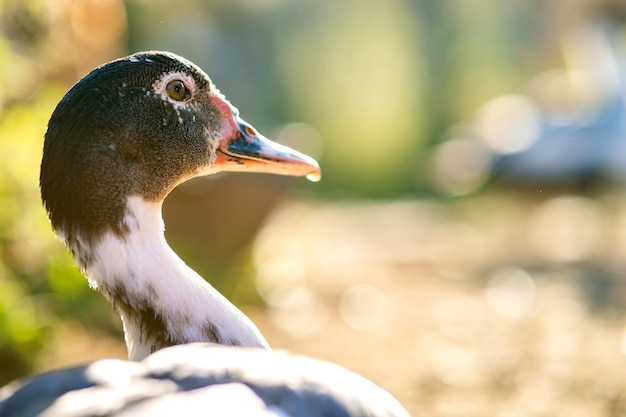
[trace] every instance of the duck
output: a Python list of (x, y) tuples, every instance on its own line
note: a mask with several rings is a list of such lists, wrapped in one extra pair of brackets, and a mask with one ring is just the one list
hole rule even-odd
[(161, 211), (164, 199), (176, 186), (192, 178), (223, 172), (244, 172), (299, 176), (315, 181), (321, 179), (320, 165), (311, 157), (267, 139), (244, 120), (201, 68), (184, 58), (169, 52), (146, 50), (106, 63), (90, 72), (69, 89), (51, 115), (45, 135), (40, 174), (41, 197), (54, 232), (66, 246), (91, 287), (102, 294), (121, 318), (129, 360), (107, 359), (54, 371), (12, 383), (0, 391), (0, 416), (167, 415), (362, 416), (408, 416), (407, 412), (392, 395), (368, 380), (337, 365), (283, 351), (273, 351), (257, 327), (243, 313), (180, 259), (166, 242)]
[(572, 64), (564, 72), (575, 80), (577, 71), (587, 75), (586, 83), (594, 87), (593, 93), (600, 95), (596, 103), (587, 103), (569, 111), (548, 111), (540, 106), (536, 106), (536, 133), (528, 147), (518, 152), (495, 155), (493, 170), (497, 176), (510, 183), (524, 185), (544, 185), (557, 187), (569, 184), (586, 186), (596, 183), (608, 182), (623, 183), (626, 179), (625, 161), (626, 139), (626, 45), (623, 38), (625, 16), (620, 12), (611, 14), (599, 12), (597, 16), (591, 18), (566, 39), (565, 50), (574, 50), (568, 54)]

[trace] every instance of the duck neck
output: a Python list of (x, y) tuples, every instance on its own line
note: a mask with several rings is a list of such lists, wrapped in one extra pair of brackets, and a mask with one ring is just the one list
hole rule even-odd
[(173, 345), (194, 342), (212, 342), (221, 344), (250, 346), (268, 348), (267, 343), (252, 322), (240, 311), (182, 261), (166, 243), (161, 212), (161, 202), (151, 202), (133, 195), (127, 199), (123, 225), (124, 234), (107, 232), (92, 246), (88, 264), (83, 264), (84, 271), (92, 287), (102, 292), (121, 316), (130, 359), (138, 360), (159, 349)]

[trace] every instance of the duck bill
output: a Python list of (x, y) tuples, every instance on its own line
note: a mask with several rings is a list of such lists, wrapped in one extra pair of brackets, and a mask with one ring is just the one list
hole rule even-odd
[(288, 147), (271, 141), (259, 133), (250, 125), (239, 117), (237, 109), (231, 106), (227, 101), (220, 97), (214, 97), (214, 101), (222, 115), (223, 124), (222, 137), (217, 148), (217, 155), (214, 166), (221, 171), (255, 172), (294, 176), (306, 176), (309, 180), (318, 181), (321, 177), (321, 171), (318, 163), (312, 158)]

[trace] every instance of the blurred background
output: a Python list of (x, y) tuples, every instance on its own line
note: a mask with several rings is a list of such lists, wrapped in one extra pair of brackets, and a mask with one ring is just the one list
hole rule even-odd
[(27, 374), (104, 357), (127, 357), (119, 319), (102, 297), (90, 290), (61, 243), (53, 235), (39, 199), (38, 178), (43, 136), (51, 111), (69, 87), (98, 64), (139, 50), (160, 49), (179, 53), (202, 67), (248, 121), (267, 136), (312, 155), (320, 161), (325, 175), (320, 183), (271, 176), (223, 174), (186, 183), (174, 191), (163, 206), (168, 240), (182, 258), (254, 319), (272, 346), (333, 361), (366, 376), (393, 393), (416, 416), (626, 416), (626, 83), (626, 4), (621, 0), (316, 0), (166, 0), (0, 0), (0, 385)]

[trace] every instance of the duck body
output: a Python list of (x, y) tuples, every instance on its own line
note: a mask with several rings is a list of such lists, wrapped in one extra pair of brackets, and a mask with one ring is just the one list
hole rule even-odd
[(239, 117), (238, 111), (229, 103), (199, 67), (171, 53), (154, 51), (138, 53), (106, 64), (92, 71), (70, 89), (54, 110), (46, 132), (40, 178), (41, 195), (54, 231), (66, 245), (92, 287), (102, 293), (122, 318), (130, 361), (106, 360), (45, 374), (3, 388), (0, 392), (0, 416), (160, 416), (176, 414), (230, 416), (408, 416), (396, 400), (374, 384), (334, 365), (271, 350), (258, 329), (246, 316), (189, 267), (167, 245), (161, 211), (163, 200), (175, 186), (193, 177), (224, 171), (249, 171), (320, 178), (318, 162), (294, 150), (267, 140)]
[(0, 417), (20, 417), (42, 415), (47, 417), (128, 416), (169, 416), (173, 415), (200, 416), (238, 416), (365, 417), (408, 417), (407, 413), (392, 396), (371, 382), (334, 364), (282, 352), (257, 349), (228, 347), (212, 344), (190, 344), (163, 349), (140, 362), (107, 359), (81, 366), (50, 372), (28, 381), (5, 388), (5, 400), (0, 391)]

